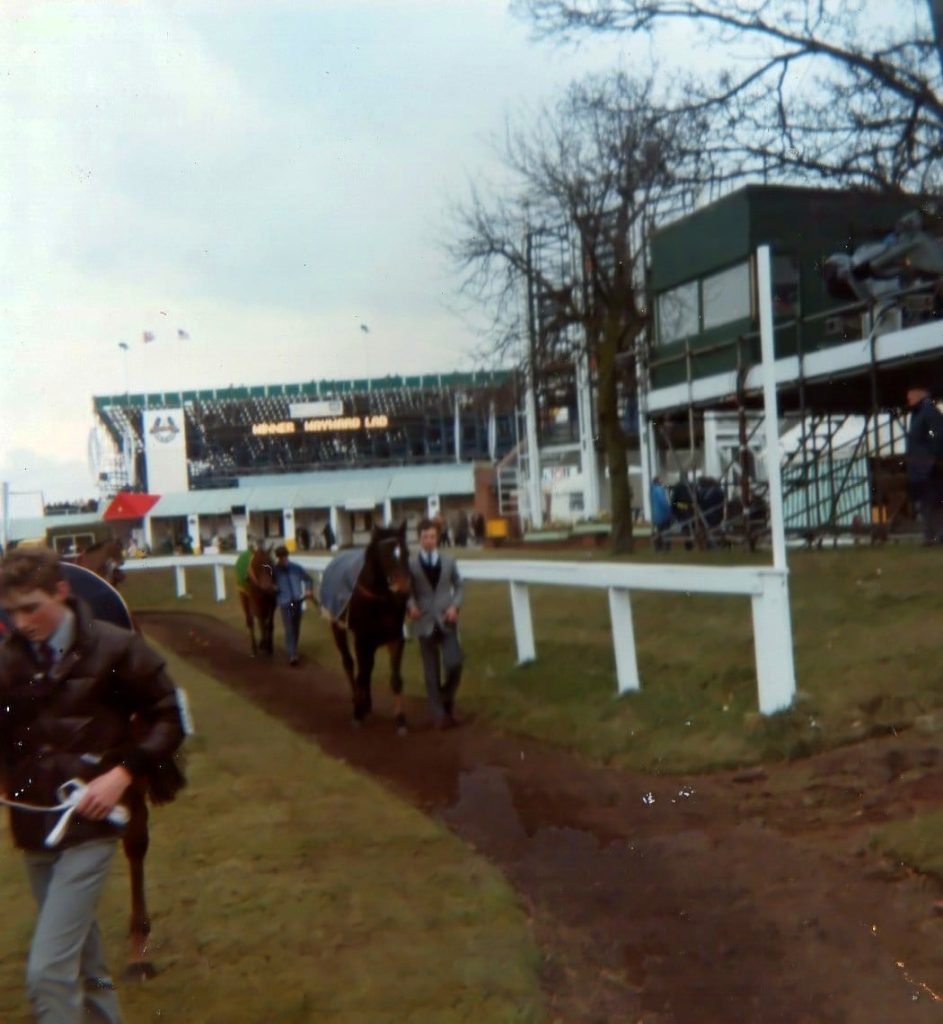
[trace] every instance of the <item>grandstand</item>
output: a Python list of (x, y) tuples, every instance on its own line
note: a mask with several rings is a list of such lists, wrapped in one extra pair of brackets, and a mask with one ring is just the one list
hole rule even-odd
[(188, 490), (234, 486), (238, 478), (328, 470), (500, 460), (517, 445), (516, 415), (519, 381), (512, 370), (373, 379), (313, 381), (302, 383), (141, 394), (95, 396), (94, 413), (123, 457), (114, 464), (131, 467), (134, 478), (108, 481), (111, 494), (129, 485), (156, 490), (147, 457), (148, 414), (183, 411)]

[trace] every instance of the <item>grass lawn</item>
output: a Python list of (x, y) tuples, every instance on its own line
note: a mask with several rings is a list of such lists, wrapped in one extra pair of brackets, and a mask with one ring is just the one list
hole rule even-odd
[[(607, 594), (561, 587), (531, 588), (538, 661), (517, 668), (507, 585), (469, 582), (463, 616), (463, 640), (468, 658), (461, 696), (462, 707), (510, 732), (522, 732), (581, 752), (595, 761), (654, 771), (701, 771), (797, 756), (912, 723), (919, 716), (943, 705), (943, 662), (938, 653), (943, 594), (938, 578), (943, 570), (943, 551), (901, 544), (884, 547), (792, 552), (789, 559), (798, 695), (793, 709), (768, 718), (758, 715), (750, 602), (748, 598), (638, 593), (632, 599), (642, 691), (617, 698)], [(189, 570), (190, 601), (176, 599), (171, 571), (129, 574), (124, 590), (133, 608), (195, 608), (242, 625), (230, 578), (230, 597), (219, 605), (213, 600), (210, 570)], [(328, 629), (316, 615), (308, 615), (302, 629), (302, 649), (310, 658), (338, 668)], [(768, 562), (768, 555), (738, 552), (678, 553), (657, 556), (657, 561), (736, 564)], [(404, 665), (408, 693), (423, 694), (418, 653), (410, 643)], [(606, 557), (590, 551), (543, 553), (539, 557), (578, 559)], [(520, 551), (485, 552), (485, 556), (523, 557)], [(647, 551), (636, 559), (654, 560)]]
[[(541, 1020), (538, 955), (525, 914), (500, 873), (445, 830), (246, 703), (217, 682), (168, 657), (173, 674), (186, 682), (198, 733), (189, 743), (189, 787), (173, 805), (154, 811), (152, 844), (148, 864), (155, 958), (162, 973), (145, 985), (122, 985), (121, 996), (127, 1020), (212, 1024), (294, 1024), (491, 1021), (532, 1023)], [(0, 902), (5, 910), (0, 950), (0, 1022), (29, 1024), (22, 979), (33, 914), (20, 859), (5, 835), (0, 843)], [(114, 969), (122, 967), (128, 909), (126, 867), (119, 858), (100, 913)]]

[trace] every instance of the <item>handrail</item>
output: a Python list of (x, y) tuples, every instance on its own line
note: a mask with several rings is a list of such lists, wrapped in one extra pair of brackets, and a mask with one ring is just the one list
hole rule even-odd
[[(460, 571), (467, 581), (506, 582), (509, 590), (519, 665), (537, 660), (529, 586), (561, 586), (604, 590), (608, 592), (618, 691), (622, 694), (640, 689), (630, 597), (632, 591), (745, 596), (751, 598), (759, 710), (767, 715), (789, 707), (795, 694), (787, 571), (768, 566), (723, 567), (688, 564), (670, 565), (559, 561), (459, 559)], [(139, 571), (173, 568), (178, 597), (185, 597), (187, 568), (210, 568), (214, 571), (217, 601), (225, 600), (225, 568), (235, 566), (236, 553), (162, 556), (126, 560), (124, 570)], [(293, 559), (307, 569), (321, 574), (333, 556), (295, 553)]]

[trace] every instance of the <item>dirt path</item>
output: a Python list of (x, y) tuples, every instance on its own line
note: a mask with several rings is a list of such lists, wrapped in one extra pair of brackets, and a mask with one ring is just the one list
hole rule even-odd
[(247, 656), (245, 636), (209, 617), (179, 613), (141, 614), (144, 631), (320, 744), (327, 752), (374, 776), (448, 826), (501, 868), (529, 909), (544, 958), (543, 981), (550, 1021), (573, 1024), (889, 1024), (943, 1021), (943, 917), (932, 913), (939, 887), (880, 862), (867, 846), (867, 825), (943, 803), (943, 759), (934, 744), (913, 734), (872, 741), (795, 765), (707, 778), (655, 777), (589, 767), (576, 758), (535, 742), (497, 733), (475, 720), (447, 733), (432, 732), (421, 704), (408, 707), (414, 729), (405, 739), (395, 737), (384, 685), (376, 687), (377, 718), (364, 730), (351, 729), (346, 685), (335, 666), (290, 668), (277, 658), (264, 670)]

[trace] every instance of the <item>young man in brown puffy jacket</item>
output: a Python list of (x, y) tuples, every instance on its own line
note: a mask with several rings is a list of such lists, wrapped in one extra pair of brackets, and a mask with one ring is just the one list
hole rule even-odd
[(136, 633), (93, 618), (87, 606), (71, 598), (56, 555), (47, 549), (12, 550), (0, 564), (0, 603), (14, 629), (0, 647), (0, 768), (4, 800), (9, 806), (13, 840), (23, 851), (38, 914), (27, 965), (27, 987), (37, 1024), (78, 1024), (92, 1016), (112, 1024), (121, 1024), (120, 1009), (105, 963), (95, 909), (120, 837), (120, 802), (132, 779), (159, 773), (184, 739), (184, 726), (175, 686), (161, 659)]

